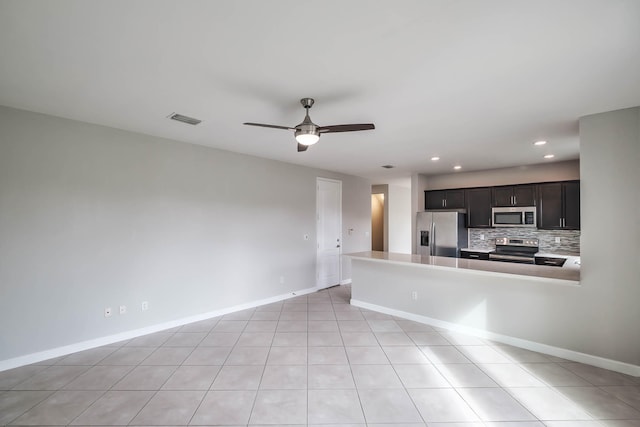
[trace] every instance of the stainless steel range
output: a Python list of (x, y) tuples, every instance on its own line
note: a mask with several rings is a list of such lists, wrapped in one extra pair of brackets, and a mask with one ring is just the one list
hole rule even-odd
[(511, 238), (504, 237), (500, 238), (496, 238), (496, 247), (495, 251), (489, 254), (489, 259), (495, 261), (535, 264), (535, 255), (539, 250), (539, 243), (538, 239), (526, 238)]

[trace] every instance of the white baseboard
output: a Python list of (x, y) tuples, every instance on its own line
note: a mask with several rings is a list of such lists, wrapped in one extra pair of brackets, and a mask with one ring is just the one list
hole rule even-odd
[(421, 323), (446, 329), (510, 345), (545, 354), (618, 372), (636, 377), (640, 377), (640, 366), (579, 352), (500, 334), (480, 329), (473, 328), (424, 316), (372, 304), (362, 301), (351, 299), (351, 304), (355, 306), (414, 321)]
[(221, 316), (227, 314), (281, 301), (298, 296), (316, 292), (318, 288), (312, 287), (285, 294), (221, 309), (150, 326), (90, 340), (80, 342), (43, 351), (0, 361), (0, 372), (22, 366), (43, 361), (77, 352), (82, 351), (131, 339), (144, 335), (169, 329), (199, 321)]

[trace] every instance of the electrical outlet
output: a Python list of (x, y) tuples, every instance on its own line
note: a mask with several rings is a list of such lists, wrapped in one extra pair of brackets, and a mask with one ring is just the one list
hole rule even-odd
[(412, 291), (412, 292), (411, 296), (412, 300), (416, 301), (418, 299), (418, 295), (417, 291)]
[(119, 314), (121, 315), (126, 314), (127, 310), (127, 307), (124, 305), (120, 305), (119, 308)]
[(141, 304), (141, 310), (144, 311), (148, 310), (149, 306), (148, 307), (148, 303), (147, 301), (143, 301)]
[(480, 235), (480, 240), (483, 241), (485, 240), (485, 235), (483, 234)]
[(104, 310), (104, 316), (107, 317), (111, 317), (112, 315), (112, 309), (110, 307), (106, 307)]
[(555, 237), (555, 243), (560, 244), (561, 242), (561, 238), (559, 237)]

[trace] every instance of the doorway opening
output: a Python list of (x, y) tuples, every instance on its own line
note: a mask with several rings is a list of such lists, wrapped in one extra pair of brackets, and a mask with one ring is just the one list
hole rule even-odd
[(384, 193), (375, 193), (371, 195), (371, 247), (373, 251), (384, 251), (384, 220), (385, 202)]

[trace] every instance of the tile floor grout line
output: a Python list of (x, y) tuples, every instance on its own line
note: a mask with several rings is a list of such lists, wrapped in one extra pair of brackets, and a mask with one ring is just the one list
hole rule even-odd
[[(45, 401), (55, 394), (57, 392), (52, 390), (50, 394), (49, 394), (41, 400), (36, 402), (30, 407), (5, 424), (3, 425), (9, 426), (14, 421), (15, 421), (21, 417), (26, 413), (30, 411), (38, 405)], [(9, 391), (10, 390), (6, 391), (5, 392), (5, 393)]]
[(353, 382), (355, 391), (358, 398), (359, 405), (365, 425), (368, 425), (367, 416), (365, 412), (364, 407), (360, 393), (360, 391), (355, 381), (355, 377), (353, 373), (353, 369), (350, 356), (346, 350), (346, 345), (342, 336), (342, 332), (339, 333), (343, 342), (343, 346), (347, 360), (348, 365), (350, 374), (351, 374), (351, 378)]

